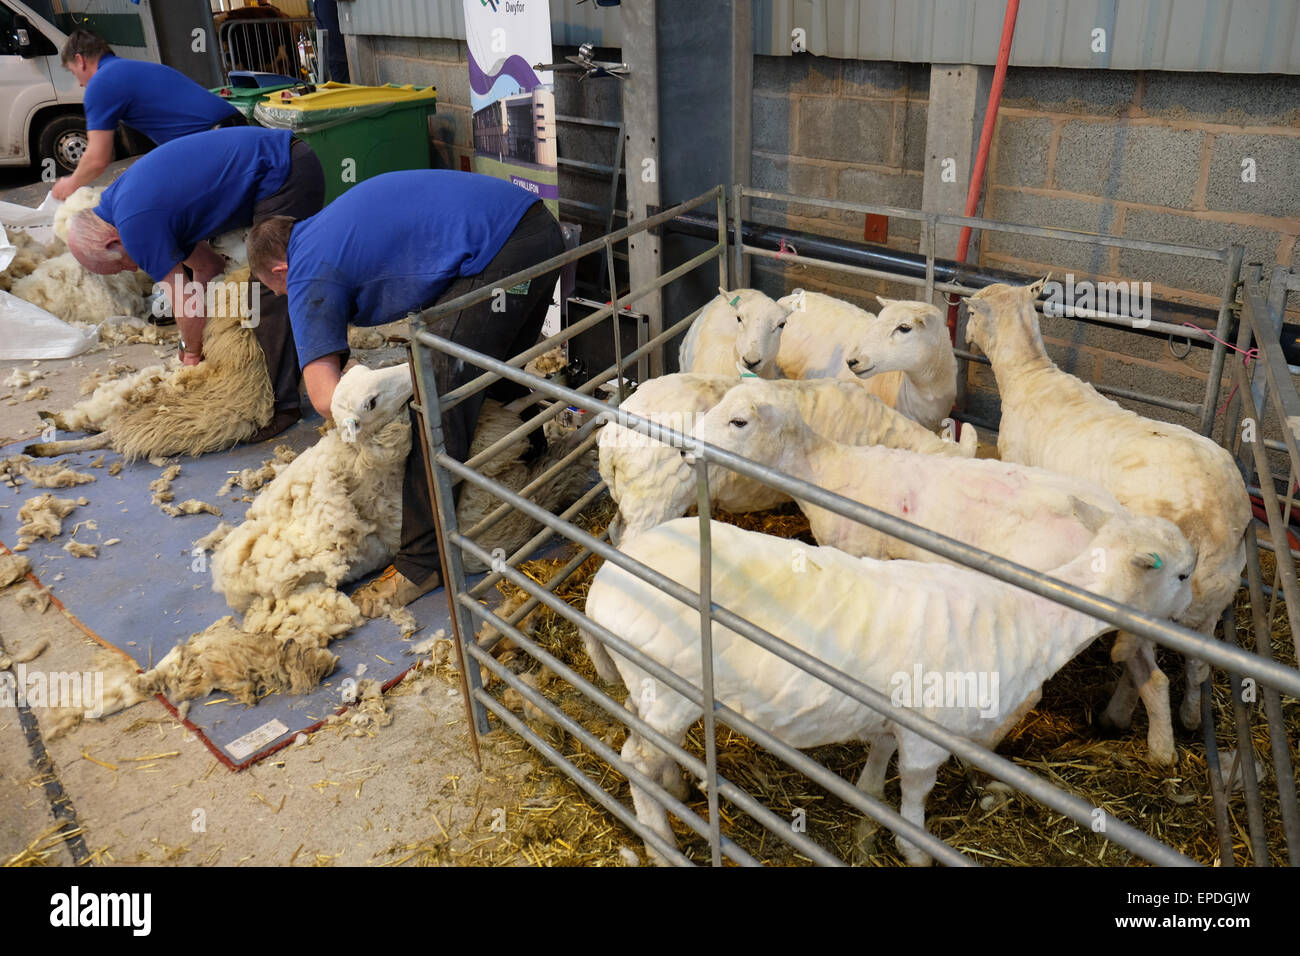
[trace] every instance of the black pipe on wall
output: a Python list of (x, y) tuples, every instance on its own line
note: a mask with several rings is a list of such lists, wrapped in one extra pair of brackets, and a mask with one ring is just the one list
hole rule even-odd
[[(852, 242), (745, 221), (742, 225), (743, 244), (771, 251), (780, 249), (782, 240), (794, 243), (803, 255), (841, 264), (892, 272), (912, 278), (925, 278), (927, 259), (922, 255), (875, 244)], [(1027, 276), (1013, 272), (935, 258), (935, 281), (979, 288), (996, 283), (1029, 284), (1042, 276)], [(1190, 322), (1212, 331), (1217, 323), (1217, 310), (1152, 297), (1152, 320), (1175, 324)], [(665, 223), (663, 229), (667, 232), (717, 241), (717, 223), (714, 217), (694, 211)], [(1281, 344), (1288, 364), (1300, 366), (1300, 325), (1284, 324), (1281, 331)], [(1145, 329), (1132, 329), (1135, 333), (1166, 340), (1167, 333)], [(1236, 341), (1237, 322), (1234, 318), (1228, 341)], [(1080, 318), (1085, 323), (1114, 328), (1109, 323)], [(732, 243), (736, 242), (733, 223), (728, 222), (728, 234)], [(1192, 340), (1193, 345), (1208, 349), (1210, 343)]]

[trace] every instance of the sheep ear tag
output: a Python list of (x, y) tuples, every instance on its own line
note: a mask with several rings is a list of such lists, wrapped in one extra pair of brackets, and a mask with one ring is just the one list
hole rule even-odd
[(734, 308), (737, 307), (740, 301), (740, 296), (736, 295), (733, 299), (731, 299), (729, 304)]
[(1154, 559), (1153, 568), (1158, 570), (1162, 568), (1163, 563), (1160, 557), (1157, 553), (1152, 553), (1151, 556)]

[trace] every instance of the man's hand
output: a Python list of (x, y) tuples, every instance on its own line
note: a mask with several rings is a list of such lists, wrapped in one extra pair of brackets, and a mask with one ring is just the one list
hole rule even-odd
[(199, 364), (202, 360), (202, 353), (189, 352), (181, 348), (179, 353), (181, 364), (185, 366), (194, 366)]
[(113, 144), (114, 130), (87, 130), (87, 147), (73, 173), (57, 180), (51, 191), (56, 199), (64, 200), (83, 185), (88, 185), (104, 172), (113, 159), (114, 148)]

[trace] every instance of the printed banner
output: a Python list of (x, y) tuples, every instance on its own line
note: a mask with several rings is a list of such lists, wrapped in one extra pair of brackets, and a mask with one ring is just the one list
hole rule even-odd
[(532, 65), (552, 63), (550, 8), (548, 0), (464, 0), (473, 119), (474, 171), (509, 180), (541, 197), (558, 220), (558, 183), (553, 75), (550, 71), (535, 72)]

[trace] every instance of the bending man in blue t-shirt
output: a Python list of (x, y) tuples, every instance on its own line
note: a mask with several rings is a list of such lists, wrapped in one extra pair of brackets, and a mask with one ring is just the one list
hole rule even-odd
[(51, 191), (56, 199), (65, 199), (80, 186), (88, 185), (104, 171), (113, 158), (113, 136), (119, 121), (142, 133), (159, 145), (189, 134), (220, 127), (246, 125), (245, 117), (233, 106), (173, 68), (161, 64), (116, 57), (102, 37), (85, 30), (72, 31), (61, 52), (61, 61), (85, 89), (84, 100), (88, 145), (73, 173), (57, 180)]
[[(194, 281), (204, 285), (227, 268), (225, 261), (205, 240), (231, 230), (251, 226), (276, 215), (310, 216), (322, 209), (325, 177), (314, 151), (288, 131), (248, 127), (198, 133), (170, 142), (141, 157), (103, 192), (98, 206), (75, 215), (68, 225), (68, 249), (91, 273), (110, 274), (140, 268), (161, 285), (181, 333), (181, 361), (189, 366), (201, 362), (205, 303), (196, 295), (176, 296), (184, 287), (189, 269)], [(263, 440), (284, 430), (300, 418), (299, 372), (285, 298), (259, 283), (255, 335), (264, 352), (275, 401), (274, 417), (251, 441)]]
[[(326, 418), (348, 354), (347, 325), (377, 326), (488, 285), (562, 253), (564, 245), (560, 226), (537, 197), (507, 182), (487, 176), (440, 169), (387, 173), (358, 184), (315, 216), (302, 222), (279, 216), (254, 227), (247, 242), (250, 267), (258, 281), (288, 295), (290, 319), (308, 394), (314, 407)], [(421, 442), (416, 437), (405, 467), (401, 545), (393, 566), (352, 596), (364, 615), (378, 616), (390, 605), (403, 606), (441, 583), (436, 531)], [(504, 361), (537, 342), (559, 271), (552, 272), (440, 320), (431, 328), (434, 333)], [(504, 380), (449, 409), (442, 419), (448, 455), (465, 462), (485, 396), (508, 402), (527, 393), (525, 389)], [(481, 374), (480, 370), (435, 351), (433, 359), (437, 391), (442, 395)], [(411, 410), (412, 426), (420, 424)]]

